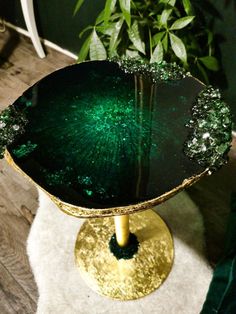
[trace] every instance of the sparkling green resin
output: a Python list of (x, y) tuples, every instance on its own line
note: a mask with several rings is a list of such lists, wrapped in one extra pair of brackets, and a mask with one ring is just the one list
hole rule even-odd
[(138, 71), (137, 65), (127, 73), (115, 63), (106, 61), (88, 62), (71, 66), (53, 73), (39, 82), (31, 88), (20, 98), (14, 103), (15, 109), (24, 111), (28, 123), (23, 134), (12, 144), (8, 148), (17, 165), (37, 183), (52, 194), (69, 203), (90, 208), (102, 208), (134, 204), (139, 202), (157, 197), (181, 184), (185, 179), (198, 174), (205, 170), (204, 166), (186, 156), (184, 148), (189, 135), (189, 129), (185, 126), (192, 118), (192, 107), (200, 91), (204, 89), (203, 85), (192, 77), (176, 74), (172, 76), (168, 74), (165, 78), (153, 81), (153, 71), (149, 76), (148, 71)]

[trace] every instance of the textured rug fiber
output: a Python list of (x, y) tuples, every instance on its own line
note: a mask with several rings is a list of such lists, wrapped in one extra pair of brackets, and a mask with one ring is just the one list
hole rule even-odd
[(175, 254), (174, 264), (171, 272), (164, 284), (157, 290), (151, 294), (141, 299), (133, 301), (116, 301), (97, 295), (82, 280), (74, 262), (74, 247), (78, 231), (84, 220), (68, 216), (58, 209), (45, 193), (39, 191), (39, 197), (40, 205), (29, 235), (27, 248), (30, 261), (39, 291), (38, 314), (103, 314), (107, 313), (124, 314), (128, 313), (139, 314), (199, 314), (206, 296), (212, 275), (212, 271), (205, 257), (203, 220), (198, 209), (184, 191), (155, 209), (169, 226), (174, 238)]

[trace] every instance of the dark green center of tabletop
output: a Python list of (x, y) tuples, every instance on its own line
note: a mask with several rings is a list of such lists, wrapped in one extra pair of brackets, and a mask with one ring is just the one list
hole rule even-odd
[(159, 83), (155, 83), (145, 75), (126, 74), (117, 64), (109, 62), (90, 62), (71, 66), (52, 74), (40, 81), (15, 102), (14, 106), (26, 106), (26, 117), (29, 121), (25, 131), (9, 149), (16, 163), (37, 183), (52, 194), (69, 203), (90, 208), (103, 208), (133, 204), (150, 199), (155, 198), (177, 186), (185, 179), (205, 170), (195, 162), (187, 158), (182, 151), (188, 135), (186, 124), (191, 118), (191, 110), (194, 100), (204, 86), (190, 76), (178, 81)]

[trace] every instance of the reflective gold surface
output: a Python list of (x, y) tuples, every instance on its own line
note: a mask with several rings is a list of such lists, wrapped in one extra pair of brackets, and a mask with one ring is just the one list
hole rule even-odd
[(130, 231), (129, 228), (129, 215), (125, 215), (121, 216), (116, 216), (114, 217), (115, 229), (117, 243), (118, 243), (120, 247), (124, 247), (128, 244)]
[(8, 151), (6, 149), (4, 156), (8, 163), (16, 170), (32, 182), (38, 187), (45, 192), (60, 209), (67, 214), (72, 216), (85, 218), (94, 217), (102, 217), (129, 214), (148, 209), (161, 203), (165, 201), (176, 194), (180, 191), (198, 181), (199, 179), (208, 174), (209, 170), (208, 168), (199, 174), (196, 175), (184, 180), (180, 185), (156, 198), (135, 204), (124, 206), (118, 207), (104, 208), (100, 209), (88, 208), (77, 206), (64, 202), (55, 196), (51, 194), (39, 185), (30, 177), (16, 164)]
[(140, 245), (138, 252), (131, 260), (117, 260), (110, 251), (108, 243), (115, 230), (114, 222), (112, 218), (94, 218), (87, 220), (81, 228), (76, 241), (75, 252), (76, 263), (78, 266), (82, 277), (91, 289), (102, 295), (115, 299), (122, 300), (129, 300), (139, 298), (149, 294), (160, 286), (169, 274), (173, 263), (174, 253), (172, 237), (166, 225), (160, 217), (151, 210), (138, 213), (130, 216), (130, 231), (136, 235), (139, 241)]

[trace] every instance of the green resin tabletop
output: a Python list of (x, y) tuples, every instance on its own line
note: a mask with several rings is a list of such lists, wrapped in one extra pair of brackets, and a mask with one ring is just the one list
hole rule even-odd
[(8, 150), (16, 165), (35, 182), (42, 188), (62, 201), (73, 205), (87, 208), (88, 210), (133, 205), (154, 199), (180, 186), (185, 180), (202, 174), (206, 168), (184, 154), (184, 147), (189, 135), (189, 130), (186, 126), (191, 119), (191, 110), (196, 97), (205, 86), (190, 75), (180, 80), (161, 82), (153, 82), (148, 75), (127, 73), (119, 67), (117, 63), (105, 61), (96, 61), (70, 66), (55, 72), (40, 81), (24, 93), (14, 104), (15, 109), (23, 108), (28, 121), (24, 134), (20, 135), (14, 143), (8, 146)]

